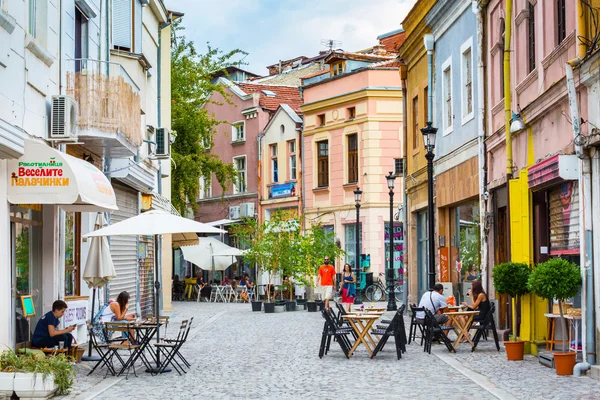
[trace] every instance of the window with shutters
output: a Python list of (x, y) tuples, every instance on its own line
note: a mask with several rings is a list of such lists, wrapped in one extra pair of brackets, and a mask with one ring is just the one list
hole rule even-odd
[(233, 194), (242, 193), (246, 191), (247, 174), (246, 165), (246, 156), (241, 156), (233, 158), (233, 163), (237, 173), (237, 180), (234, 186)]
[(473, 41), (470, 37), (461, 47), (461, 81), (462, 85), (461, 96), (461, 105), (462, 125), (474, 118), (473, 99), (473, 67), (472, 69), (473, 59), (472, 47)]
[(446, 135), (451, 133), (453, 128), (453, 115), (452, 92), (452, 60), (451, 57), (445, 61), (442, 66), (442, 104), (443, 112), (442, 116), (443, 124), (443, 134)]
[(348, 154), (348, 183), (357, 183), (358, 181), (358, 134), (352, 134), (347, 136)]
[(207, 199), (211, 197), (212, 197), (212, 181), (210, 177), (206, 178), (202, 176), (201, 178), (200, 176), (199, 199)]
[(326, 187), (329, 185), (328, 156), (329, 158), (328, 144), (328, 140), (317, 142), (317, 161), (318, 187)]
[(504, 99), (504, 64), (503, 57), (505, 45), (505, 24), (504, 19), (500, 19), (500, 39), (499, 43), (501, 51), (497, 56), (499, 62), (498, 73), (499, 78), (500, 90), (499, 89), (500, 95), (500, 99)]
[(566, 6), (565, 4), (566, 0), (556, 0), (556, 16), (557, 38), (557, 45), (561, 44), (566, 37)]
[(535, 41), (535, 6), (528, 1), (528, 72), (532, 72), (536, 68)]
[(112, 0), (112, 45), (114, 49), (135, 53), (142, 53), (142, 5), (140, 0)]
[(271, 182), (273, 183), (277, 183), (278, 181), (278, 149), (277, 144), (273, 144), (268, 147), (270, 147), (271, 165)]
[(415, 151), (418, 147), (418, 139), (420, 131), (419, 130), (419, 124), (418, 117), (419, 119), (418, 106), (418, 96), (415, 96), (412, 101), (412, 122), (413, 126), (412, 139), (412, 147)]

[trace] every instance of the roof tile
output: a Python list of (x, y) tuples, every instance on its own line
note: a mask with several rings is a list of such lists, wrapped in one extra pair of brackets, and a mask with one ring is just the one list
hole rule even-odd
[[(259, 105), (270, 111), (275, 112), (280, 104), (287, 104), (297, 113), (301, 113), (300, 108), (302, 102), (299, 91), (297, 87), (277, 85), (268, 85), (246, 82), (248, 83), (239, 83), (238, 85), (242, 90), (248, 94), (253, 93), (258, 93), (260, 96)], [(269, 90), (275, 93), (277, 97), (267, 97), (262, 91), (264, 90)]]

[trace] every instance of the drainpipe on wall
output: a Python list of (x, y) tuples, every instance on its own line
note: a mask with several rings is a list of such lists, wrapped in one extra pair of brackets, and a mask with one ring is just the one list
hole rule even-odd
[(486, 216), (488, 195), (486, 188), (486, 170), (485, 159), (486, 155), (485, 140), (485, 97), (484, 92), (485, 70), (484, 54), (485, 48), (484, 42), (485, 38), (483, 9), (474, 0), (472, 3), (472, 10), (475, 14), (477, 19), (478, 54), (477, 87), (477, 100), (479, 108), (477, 116), (478, 144), (479, 191), (479, 219), (480, 229), (481, 251), (480, 259), (482, 280), (484, 284), (484, 289), (489, 293), (489, 277), (487, 273), (488, 267), (488, 243), (486, 229)]
[(503, 66), (504, 88), (505, 120), (506, 163), (507, 190), (509, 186), (508, 182), (512, 177), (512, 166), (513, 162), (512, 153), (512, 138), (510, 128), (512, 118), (511, 105), (511, 98), (510, 81), (511, 77), (510, 56), (511, 37), (512, 27), (512, 4), (513, 0), (506, 0), (505, 27), (504, 59)]
[(261, 223), (263, 218), (262, 217), (262, 207), (261, 203), (262, 187), (262, 178), (261, 174), (262, 168), (262, 158), (261, 143), (262, 139), (265, 135), (265, 131), (257, 136), (257, 147), (258, 145), (257, 153), (258, 167), (257, 165), (258, 187), (257, 212), (258, 216), (258, 222)]
[[(593, 266), (592, 257), (593, 248), (592, 243), (592, 222), (593, 218), (591, 180), (591, 162), (589, 157), (585, 152), (581, 143), (581, 128), (573, 68), (579, 66), (586, 55), (587, 50), (585, 45), (580, 38), (577, 47), (578, 53), (577, 58), (566, 62), (566, 82), (572, 121), (575, 151), (579, 159), (579, 189), (580, 205), (583, 211), (583, 218), (579, 219), (580, 247), (580, 265), (582, 276), (582, 294), (581, 298), (582, 306), (582, 349), (583, 361), (575, 365), (573, 372), (574, 376), (580, 376), (582, 371), (590, 370), (590, 364), (595, 364), (595, 354), (594, 331), (593, 283), (591, 274)], [(577, 37), (582, 38), (586, 34), (584, 17), (581, 2), (577, 0)]]
[(403, 291), (403, 299), (402, 297), (403, 304), (408, 304), (408, 281), (406, 276), (408, 267), (407, 260), (407, 254), (409, 238), (408, 209), (408, 199), (406, 187), (407, 171), (407, 137), (408, 133), (406, 120), (407, 112), (407, 73), (406, 69), (402, 70), (403, 66), (400, 66), (400, 76), (402, 84), (402, 90), (403, 126), (402, 130), (403, 144), (403, 157), (404, 161), (403, 176), (403, 209), (401, 212), (404, 214), (402, 219), (404, 223), (403, 229), (404, 247), (404, 268)]

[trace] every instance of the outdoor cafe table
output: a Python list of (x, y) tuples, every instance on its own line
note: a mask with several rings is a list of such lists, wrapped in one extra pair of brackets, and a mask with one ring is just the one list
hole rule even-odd
[(382, 312), (386, 311), (386, 308), (384, 307), (368, 307), (364, 309), (366, 310), (365, 311)]
[(381, 315), (369, 313), (367, 314), (349, 314), (341, 316), (346, 320), (348, 320), (357, 335), (356, 341), (349, 352), (348, 357), (350, 357), (359, 345), (362, 343), (372, 357), (373, 350), (377, 345), (369, 333), (375, 321), (379, 319)]
[[(142, 356), (142, 361), (148, 370), (152, 370), (154, 367), (150, 365), (144, 354), (144, 352), (150, 344), (151, 340), (155, 335), (157, 331), (163, 324), (161, 323), (139, 322), (141, 323), (132, 323), (128, 325), (128, 328), (135, 331), (137, 340), (139, 344), (139, 347), (133, 349), (131, 355), (120, 370), (117, 375), (121, 375), (124, 371), (131, 367)], [(154, 362), (158, 364), (156, 358), (151, 351), (149, 353)]]
[[(473, 320), (474, 316), (479, 314), (479, 311), (459, 311), (455, 312), (447, 312), (443, 314), (448, 316), (450, 320), (451, 325), (454, 331), (458, 335), (453, 345), (456, 349), (460, 343), (462, 338), (465, 338), (473, 347), (474, 345), (472, 341), (469, 336), (468, 328), (471, 324)], [(464, 323), (459, 317), (466, 317)]]

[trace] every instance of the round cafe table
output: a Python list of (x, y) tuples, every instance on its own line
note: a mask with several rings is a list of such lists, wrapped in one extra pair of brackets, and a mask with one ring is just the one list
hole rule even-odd
[[(454, 312), (447, 312), (443, 314), (448, 316), (452, 327), (454, 331), (457, 335), (457, 339), (455, 341), (453, 345), (455, 349), (459, 346), (463, 337), (471, 344), (472, 348), (474, 345), (472, 341), (469, 336), (468, 329), (471, 324), (473, 320), (474, 316), (479, 314), (479, 311), (458, 311)], [(463, 322), (462, 318), (457, 317), (466, 317)]]

